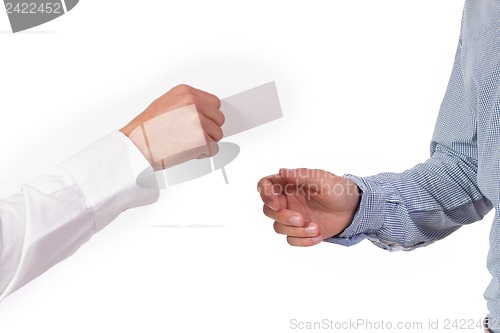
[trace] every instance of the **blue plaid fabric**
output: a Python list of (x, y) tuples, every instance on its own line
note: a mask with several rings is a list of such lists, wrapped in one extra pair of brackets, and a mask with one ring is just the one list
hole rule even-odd
[(480, 220), (495, 206), (496, 212), (490, 235), (490, 248), (487, 265), (493, 279), (484, 294), (488, 303), (490, 327), (494, 332), (500, 332), (500, 218), (498, 211), (500, 202), (500, 0), (465, 0), (460, 38), (453, 69), (446, 93), (443, 100), (430, 147), (430, 159), (402, 173), (383, 173), (369, 177), (346, 176), (355, 181), (362, 191), (361, 203), (351, 226), (338, 236), (325, 241), (350, 246), (366, 238), (386, 250), (411, 250), (431, 243), (447, 236), (462, 226)]

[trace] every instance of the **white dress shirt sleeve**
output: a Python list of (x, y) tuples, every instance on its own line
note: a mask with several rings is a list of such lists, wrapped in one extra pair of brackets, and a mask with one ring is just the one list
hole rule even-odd
[(137, 186), (136, 177), (150, 165), (136, 147), (125, 135), (118, 131), (113, 132), (33, 181), (22, 186), (22, 191), (0, 202), (0, 300), (32, 280), (57, 263), (70, 256), (95, 233), (107, 225), (126, 209), (153, 203), (158, 199), (159, 191), (155, 189), (147, 189)]

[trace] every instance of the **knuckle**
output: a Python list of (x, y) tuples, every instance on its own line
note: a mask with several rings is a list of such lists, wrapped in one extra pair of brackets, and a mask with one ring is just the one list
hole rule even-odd
[(193, 89), (193, 88), (186, 84), (180, 84), (175, 87), (172, 89), (179, 93), (183, 94), (184, 93), (188, 93), (192, 91)]
[(220, 109), (221, 108), (221, 104), (222, 104), (220, 99), (217, 97), (216, 98), (215, 105), (217, 109)]
[(305, 168), (299, 168), (295, 170), (294, 171), (294, 175), (301, 176), (307, 176), (309, 172), (309, 169)]
[(224, 113), (219, 111), (220, 119), (220, 124), (218, 125), (222, 126), (225, 122), (225, 115), (223, 114)]
[(182, 98), (184, 104), (188, 105), (197, 104), (197, 98), (194, 94), (190, 93), (185, 93)]

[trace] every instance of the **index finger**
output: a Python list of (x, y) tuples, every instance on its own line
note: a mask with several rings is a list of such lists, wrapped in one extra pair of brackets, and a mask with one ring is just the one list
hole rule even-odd
[(259, 193), (262, 200), (267, 206), (276, 211), (280, 211), (280, 202), (278, 196), (282, 191), (283, 187), (285, 183), (284, 179), (278, 175), (273, 175), (262, 178), (257, 185), (257, 189)]

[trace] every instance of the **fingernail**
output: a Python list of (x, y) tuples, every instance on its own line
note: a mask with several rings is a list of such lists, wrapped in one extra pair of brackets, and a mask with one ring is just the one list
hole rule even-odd
[(294, 226), (300, 226), (301, 224), (300, 217), (296, 215), (294, 215), (289, 218), (289, 223)]
[(309, 226), (305, 228), (306, 235), (307, 234), (311, 236), (313, 236), (317, 235), (317, 230), (316, 226)]
[(273, 206), (272, 200), (271, 202), (270, 200), (267, 204), (272, 210), (276, 211), (276, 210)]

